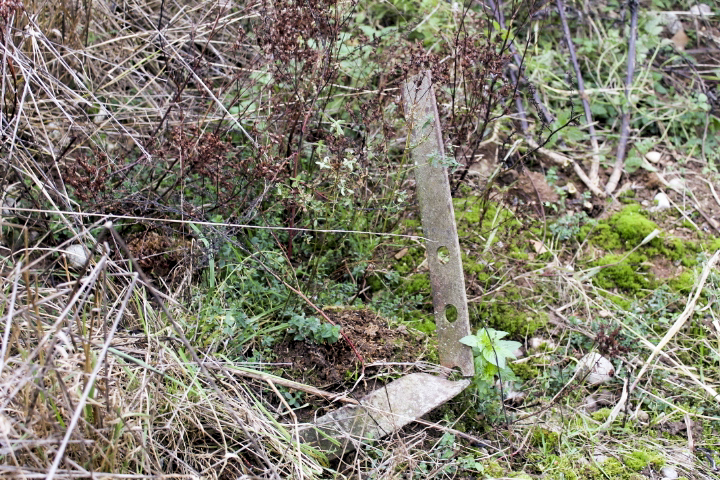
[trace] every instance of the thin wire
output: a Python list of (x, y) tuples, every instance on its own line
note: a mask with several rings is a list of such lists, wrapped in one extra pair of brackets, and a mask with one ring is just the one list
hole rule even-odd
[(242, 224), (186, 220), (170, 219), (149, 217), (118, 215), (99, 213), (78, 212), (58, 210), (32, 209), (6, 206), (3, 209), (21, 212), (55, 214), (85, 217), (99, 217), (103, 219), (97, 224), (101, 224), (109, 220), (124, 219), (142, 221), (186, 224), (191, 223), (196, 225), (200, 225), (216, 227), (225, 227), (268, 230), (282, 230), (315, 233), (359, 234), (392, 237), (406, 238), (420, 240), (428, 242), (433, 241), (419, 235), (410, 235), (367, 231), (324, 229), (314, 229), (294, 227), (276, 226), (263, 226)]

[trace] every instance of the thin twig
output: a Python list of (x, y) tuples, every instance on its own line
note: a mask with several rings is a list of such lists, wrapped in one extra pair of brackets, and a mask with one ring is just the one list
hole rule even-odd
[(576, 76), (578, 91), (583, 107), (591, 143), (593, 150), (593, 155), (590, 172), (588, 178), (590, 184), (596, 186), (599, 184), (599, 167), (600, 163), (599, 148), (593, 120), (587, 94), (586, 94), (581, 70), (577, 58), (571, 34), (565, 14), (565, 6), (563, 0), (556, 0), (557, 7), (560, 17), (566, 42)]
[(631, 13), (630, 37), (629, 41), (627, 65), (627, 74), (625, 84), (625, 91), (626, 103), (622, 118), (621, 134), (618, 146), (616, 159), (613, 171), (606, 185), (605, 192), (611, 195), (617, 186), (623, 171), (625, 161), (627, 144), (629, 136), (629, 126), (631, 115), (630, 109), (631, 105), (630, 91), (632, 86), (634, 75), (636, 52), (637, 22), (638, 12), (638, 0), (629, 0), (628, 3)]

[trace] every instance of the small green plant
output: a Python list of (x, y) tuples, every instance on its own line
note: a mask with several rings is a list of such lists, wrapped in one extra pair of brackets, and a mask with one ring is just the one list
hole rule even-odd
[(463, 337), (460, 342), (473, 348), (473, 352), (475, 357), (475, 380), (491, 383), (496, 375), (506, 375), (510, 377), (513, 375), (507, 364), (507, 360), (516, 358), (514, 352), (521, 347), (521, 343), (514, 341), (500, 340), (509, 334), (508, 333), (490, 328), (480, 328), (476, 334)]
[(582, 225), (594, 225), (594, 220), (588, 217), (585, 212), (566, 214), (558, 219), (555, 223), (549, 226), (549, 231), (555, 236), (558, 241), (563, 242), (568, 240), (576, 236), (580, 233)]
[(507, 364), (508, 359), (516, 359), (514, 352), (522, 345), (515, 341), (502, 340), (508, 333), (487, 327), (480, 328), (476, 334), (463, 337), (460, 342), (473, 348), (475, 363), (475, 376), (471, 385), (477, 400), (476, 409), (491, 419), (499, 415), (501, 403), (497, 402), (498, 398), (495, 388), (495, 379), (497, 375), (502, 383), (516, 381), (516, 376)]
[(303, 314), (292, 313), (289, 322), (288, 332), (294, 335), (293, 339), (297, 341), (303, 340), (318, 344), (331, 343), (335, 343), (339, 339), (340, 331), (340, 327), (338, 326), (320, 322), (316, 317), (307, 317)]

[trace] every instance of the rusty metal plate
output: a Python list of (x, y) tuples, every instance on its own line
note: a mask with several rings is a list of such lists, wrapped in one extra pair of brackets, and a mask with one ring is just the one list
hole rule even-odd
[[(452, 368), (458, 367), (464, 376), (474, 376), (473, 349), (460, 343), (460, 339), (470, 334), (470, 326), (460, 248), (457, 233), (447, 169), (443, 164), (447, 165), (434, 92), (429, 71), (413, 77), (406, 82), (403, 89), (406, 118), (412, 132), (410, 145), (416, 179), (416, 190), (426, 244), (435, 318), (437, 329), (439, 354), (441, 365)], [(447, 319), (447, 313), (452, 312), (453, 306), (456, 313), (454, 322)]]

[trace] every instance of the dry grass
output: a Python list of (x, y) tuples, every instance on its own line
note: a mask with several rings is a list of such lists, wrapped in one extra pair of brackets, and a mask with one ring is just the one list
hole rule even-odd
[(0, 366), (0, 418), (5, 474), (24, 476), (84, 477), (106, 473), (141, 477), (164, 474), (210, 478), (236, 478), (243, 475), (254, 475), (303, 478), (320, 472), (318, 462), (292, 445), (291, 432), (277, 422), (274, 414), (264, 409), (246, 382), (220, 367), (210, 376), (205, 364), (214, 360), (205, 357), (200, 364), (192, 360), (199, 355), (185, 345), (183, 333), (173, 329), (174, 322), (149, 299), (142, 278), (105, 254), (90, 264), (85, 275), (65, 269), (69, 281), (49, 287), (40, 265), (53, 255), (33, 246), (16, 253), (16, 267), (2, 277), (3, 330), (2, 351), (5, 360)]
[[(4, 24), (2, 47), (3, 206), (23, 208), (3, 210), (2, 271), (0, 282), (3, 338), (0, 368), (0, 439), (3, 476), (72, 478), (111, 475), (126, 478), (160, 476), (204, 478), (273, 477), (310, 478), (321, 470), (318, 460), (291, 442), (291, 433), (266, 410), (246, 381), (220, 368), (210, 375), (170, 315), (186, 313), (175, 301), (159, 297), (129, 261), (127, 250), (103, 226), (104, 218), (90, 225), (70, 196), (64, 178), (70, 154), (93, 153), (109, 163), (94, 170), (100, 176), (105, 168), (124, 164), (132, 151), (146, 156), (158, 131), (185, 121), (202, 129), (228, 112), (207, 86), (208, 82), (228, 82), (236, 68), (228, 55), (238, 55), (232, 25), (256, 15), (252, 5), (246, 8), (230, 2), (198, 2), (193, 5), (158, 2), (61, 2), (28, 2)], [(94, 247), (98, 231), (113, 249), (102, 247), (84, 271), (70, 267), (62, 249), (75, 242)]]

